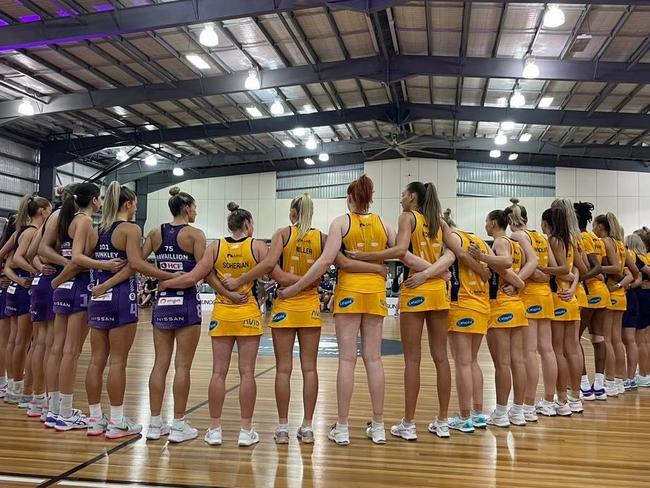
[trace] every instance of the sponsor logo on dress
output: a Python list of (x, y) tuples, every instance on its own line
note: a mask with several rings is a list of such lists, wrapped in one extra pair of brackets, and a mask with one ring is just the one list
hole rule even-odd
[(533, 305), (529, 307), (526, 310), (527, 313), (532, 314), (538, 313), (542, 311), (542, 306), (540, 305)]
[(497, 322), (502, 323), (506, 323), (510, 321), (514, 318), (514, 314), (510, 313), (500, 315), (497, 319)]
[(282, 321), (285, 319), (286, 319), (287, 315), (285, 312), (280, 312), (276, 314), (275, 314), (272, 319), (272, 322), (275, 323)]
[(614, 306), (615, 305), (617, 305), (618, 301), (616, 299), (612, 298), (611, 300), (611, 304)]
[(597, 304), (601, 302), (601, 297), (591, 297), (593, 298), (589, 298), (588, 301), (589, 304)]
[(211, 331), (217, 328), (218, 326), (218, 321), (214, 321), (214, 320), (210, 322), (209, 327), (209, 331)]
[(160, 262), (159, 265), (161, 270), (174, 271), (182, 271), (183, 269), (183, 263), (179, 262)]
[(348, 307), (354, 303), (354, 300), (355, 299), (347, 297), (349, 298), (344, 298), (339, 301), (339, 307), (344, 308)]
[(175, 306), (182, 305), (183, 303), (183, 297), (162, 297), (158, 299), (158, 306)]
[(256, 319), (247, 319), (243, 321), (243, 326), (249, 328), (259, 328), (260, 324), (260, 320)]
[(416, 307), (424, 303), (425, 299), (423, 296), (418, 296), (413, 298), (412, 298), (407, 302), (407, 306), (412, 307)]
[(469, 327), (473, 325), (475, 321), (471, 318), (465, 318), (461, 319), (456, 322), (456, 326), (460, 328), (465, 328)]
[(557, 318), (558, 317), (565, 315), (567, 313), (567, 309), (565, 308), (558, 308), (560, 309), (555, 309), (554, 314)]

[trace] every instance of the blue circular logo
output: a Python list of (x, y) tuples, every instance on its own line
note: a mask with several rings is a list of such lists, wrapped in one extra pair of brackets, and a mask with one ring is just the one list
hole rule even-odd
[(283, 320), (287, 317), (287, 314), (284, 312), (280, 312), (276, 314), (275, 314), (272, 319), (272, 322), (275, 323), (279, 322)]
[(456, 326), (460, 328), (464, 328), (469, 327), (473, 325), (475, 321), (471, 318), (463, 318), (465, 319), (461, 319), (456, 322)]
[(424, 303), (425, 299), (424, 297), (420, 296), (410, 299), (407, 303), (407, 306), (411, 307), (415, 307)]
[(561, 308), (559, 309), (555, 309), (554, 314), (557, 318), (558, 317), (565, 315), (567, 313), (567, 309), (565, 308)]
[(514, 315), (511, 313), (501, 314), (497, 319), (497, 322), (502, 323), (506, 323), (510, 321), (514, 318)]
[(588, 301), (589, 304), (597, 304), (601, 302), (601, 297), (591, 297), (593, 298), (589, 298)]
[(526, 310), (527, 313), (532, 314), (538, 313), (542, 311), (542, 306), (540, 305), (533, 305), (529, 307)]
[(344, 308), (345, 308), (353, 304), (354, 303), (354, 299), (352, 298), (343, 298), (343, 299), (339, 301), (339, 307)]

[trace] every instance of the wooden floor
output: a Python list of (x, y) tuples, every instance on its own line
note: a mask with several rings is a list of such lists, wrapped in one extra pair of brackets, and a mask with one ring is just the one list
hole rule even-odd
[[(258, 357), (258, 400), (254, 419), (262, 441), (254, 448), (238, 448), (236, 444), (239, 417), (236, 366), (229, 377), (230, 390), (224, 410), (224, 445), (210, 448), (201, 440), (209, 418), (206, 399), (211, 362), (207, 333), (201, 340), (194, 366), (188, 420), (201, 431), (198, 439), (179, 445), (170, 445), (164, 441), (146, 442), (142, 437), (114, 443), (101, 438), (87, 438), (83, 432), (54, 433), (13, 406), (0, 403), (0, 487), (39, 486), (100, 486), (239, 487), (260, 486), (287, 487), (464, 486), (582, 487), (593, 483), (605, 487), (649, 487), (650, 479), (650, 389), (626, 394), (624, 398), (586, 404), (585, 414), (571, 418), (541, 419), (538, 424), (508, 429), (492, 428), (472, 434), (453, 432), (449, 440), (438, 439), (425, 430), (435, 410), (435, 372), (429, 356), (424, 357), (418, 425), (419, 441), (410, 443), (391, 437), (385, 446), (374, 445), (365, 438), (364, 426), (371, 412), (362, 363), (358, 362), (357, 383), (351, 415), (351, 446), (341, 448), (326, 440), (327, 429), (336, 419), (336, 358), (319, 358), (320, 395), (315, 418), (316, 443), (311, 446), (300, 445), (293, 437), (289, 445), (275, 446), (272, 435), (277, 420), (273, 394), (274, 364), (273, 356)], [(129, 362), (126, 413), (146, 425), (148, 418), (147, 379), (153, 360), (152, 332), (145, 311)], [(384, 357), (387, 385), (385, 410), (387, 427), (402, 417), (402, 355)], [(480, 354), (485, 377), (485, 409), (488, 413), (494, 406), (493, 370), (486, 345)], [(290, 414), (292, 436), (302, 417), (299, 367), (296, 362)], [(89, 353), (87, 343), (80, 364), (75, 405), (87, 410), (83, 381)], [(391, 317), (385, 321), (385, 338), (398, 339), (398, 322)], [(332, 319), (328, 315), (323, 335), (333, 335)], [(164, 410), (167, 417), (171, 416), (171, 394), (167, 395)], [(453, 394), (451, 412), (457, 407)], [(171, 373), (167, 385), (171, 392)]]

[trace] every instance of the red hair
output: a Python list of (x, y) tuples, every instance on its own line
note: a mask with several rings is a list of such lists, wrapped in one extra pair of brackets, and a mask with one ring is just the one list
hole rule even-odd
[(347, 190), (347, 194), (351, 197), (355, 204), (359, 212), (366, 212), (372, 202), (372, 197), (374, 189), (374, 185), (371, 179), (366, 175), (364, 174), (350, 184)]

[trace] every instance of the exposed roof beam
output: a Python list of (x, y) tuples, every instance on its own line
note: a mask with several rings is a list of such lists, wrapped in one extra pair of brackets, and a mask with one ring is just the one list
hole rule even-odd
[[(359, 78), (363, 78), (390, 84), (416, 75), (457, 76), (488, 78), (520, 78), (523, 67), (523, 60), (504, 58), (470, 58), (434, 56), (391, 55), (388, 61), (380, 56), (367, 57), (350, 60), (265, 70), (260, 73), (262, 89), (267, 89)], [(229, 94), (242, 92), (248, 72), (243, 71), (224, 75), (164, 83), (72, 93), (51, 96), (48, 103), (38, 103), (37, 113), (43, 114), (117, 106), (124, 106), (161, 101)], [(650, 70), (643, 64), (628, 69), (628, 62), (598, 62), (567, 60), (537, 59), (543, 79), (556, 80), (650, 83)], [(0, 118), (17, 116), (20, 101), (8, 101), (0, 103)]]

